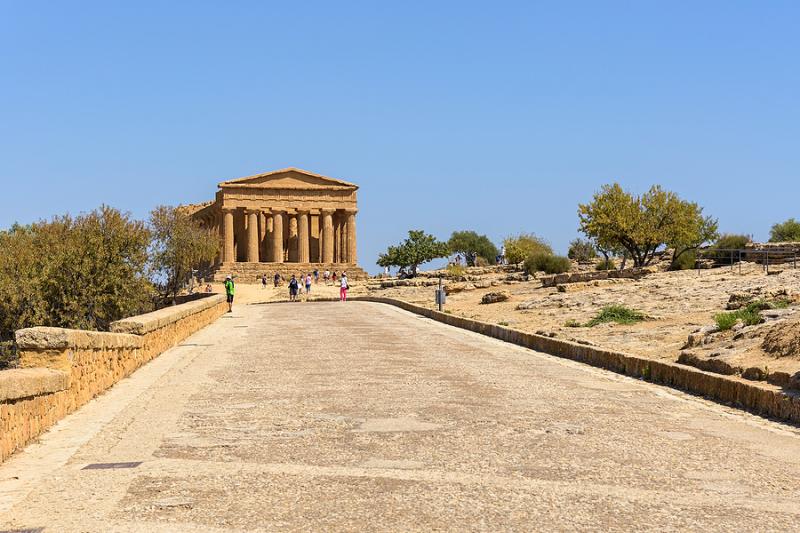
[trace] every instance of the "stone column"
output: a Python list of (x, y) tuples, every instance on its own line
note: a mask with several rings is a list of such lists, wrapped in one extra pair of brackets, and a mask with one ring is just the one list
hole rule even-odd
[(348, 263), (350, 262), (348, 254), (349, 249), (348, 246), (348, 221), (346, 213), (342, 213), (341, 232), (341, 263)]
[(264, 261), (269, 262), (273, 260), (273, 234), (274, 236), (273, 227), (273, 216), (271, 212), (267, 211), (265, 212), (266, 224), (266, 232), (264, 241), (265, 257)]
[(322, 210), (323, 224), (323, 245), (322, 262), (327, 264), (334, 263), (334, 233), (332, 215), (334, 211), (328, 210)]
[(276, 263), (284, 263), (283, 246), (283, 225), (284, 215), (282, 211), (273, 211), (273, 218), (272, 261)]
[(246, 210), (247, 222), (247, 262), (259, 262), (258, 216), (258, 211), (252, 210)]
[(267, 262), (266, 241), (266, 215), (264, 211), (259, 211), (258, 219), (259, 229), (259, 262)]
[(290, 213), (289, 218), (288, 256), (288, 262), (295, 263), (298, 261), (298, 223), (297, 216)]
[(310, 263), (309, 220), (309, 216), (307, 211), (303, 211), (298, 213), (298, 257), (297, 259), (299, 263)]
[(334, 214), (334, 255), (334, 263), (341, 263), (341, 221), (339, 217), (338, 212)]
[(356, 234), (355, 225), (355, 219), (356, 211), (347, 212), (347, 251), (348, 263), (357, 264)]
[(223, 262), (235, 262), (236, 260), (234, 246), (234, 222), (233, 211), (229, 209), (224, 209), (223, 212), (223, 258)]

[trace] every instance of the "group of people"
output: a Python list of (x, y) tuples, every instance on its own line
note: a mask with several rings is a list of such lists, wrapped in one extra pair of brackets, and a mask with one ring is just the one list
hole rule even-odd
[[(307, 295), (311, 293), (312, 284), (319, 282), (319, 272), (315, 269), (313, 273), (301, 274), (300, 275), (292, 274), (288, 284), (289, 296), (289, 301), (298, 301), (298, 295), (303, 293), (303, 286)], [(344, 271), (340, 274), (326, 270), (323, 274), (323, 279), (326, 284), (330, 282), (340, 287), (340, 301), (346, 301), (349, 287), (347, 275)], [(235, 284), (231, 275), (227, 275), (224, 285), (230, 313), (231, 312), (235, 291)], [(278, 287), (283, 279), (280, 273), (276, 272), (273, 277), (274, 287)], [(263, 274), (261, 280), (262, 284), (262, 288), (266, 288), (268, 283), (267, 275)], [(210, 283), (207, 288), (208, 293), (210, 287)]]
[[(312, 283), (318, 283), (319, 279), (319, 271), (314, 269), (313, 273), (301, 274), (292, 274), (288, 284), (289, 294), (290, 301), (297, 301), (298, 295), (303, 294), (304, 287), (306, 294), (311, 294)], [(327, 284), (332, 283), (340, 287), (340, 301), (346, 301), (349, 287), (347, 275), (344, 271), (340, 274), (326, 270), (323, 274), (323, 281)], [(274, 287), (278, 287), (284, 279), (280, 273), (276, 272), (273, 277), (273, 281)], [(266, 288), (268, 283), (267, 274), (262, 274), (262, 288)]]

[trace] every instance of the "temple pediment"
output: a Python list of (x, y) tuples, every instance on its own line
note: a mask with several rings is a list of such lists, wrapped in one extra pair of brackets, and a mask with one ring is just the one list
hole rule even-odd
[(354, 184), (296, 168), (288, 168), (226, 181), (219, 183), (219, 188), (276, 189), (297, 189), (312, 190), (316, 189), (325, 190), (355, 190), (359, 188)]

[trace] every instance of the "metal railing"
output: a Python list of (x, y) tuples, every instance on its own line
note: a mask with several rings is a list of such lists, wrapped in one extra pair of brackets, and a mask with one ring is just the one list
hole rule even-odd
[(755, 249), (751, 248), (737, 249), (728, 249), (709, 248), (698, 250), (695, 267), (699, 270), (701, 261), (706, 260), (714, 261), (715, 265), (730, 265), (732, 272), (738, 264), (739, 273), (742, 274), (742, 263), (747, 262), (762, 264), (765, 273), (769, 274), (770, 266), (790, 263), (793, 269), (797, 269), (798, 255), (798, 249), (792, 248), (775, 248)]

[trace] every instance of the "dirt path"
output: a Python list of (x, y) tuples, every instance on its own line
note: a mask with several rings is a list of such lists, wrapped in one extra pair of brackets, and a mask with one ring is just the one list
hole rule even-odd
[[(166, 353), (55, 427), (37, 443), (0, 466), (0, 530), (44, 527), (48, 531), (494, 530), (793, 530), (800, 518), (800, 431), (675, 392), (454, 329), (384, 305), (352, 302), (244, 305)], [(89, 463), (143, 462), (135, 468), (82, 470)]]

